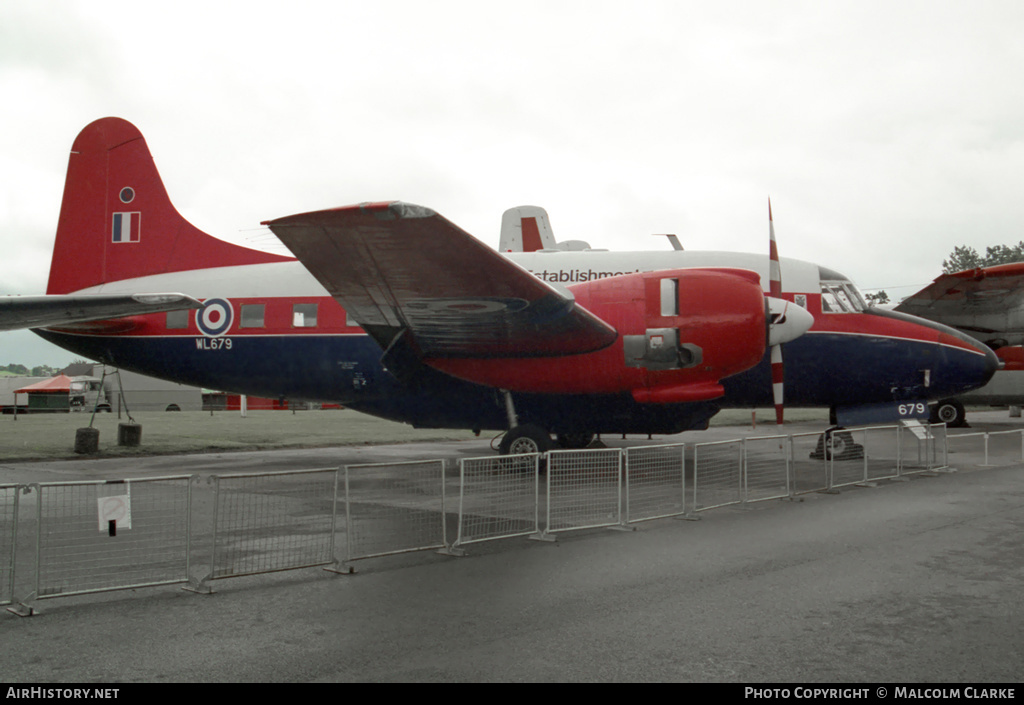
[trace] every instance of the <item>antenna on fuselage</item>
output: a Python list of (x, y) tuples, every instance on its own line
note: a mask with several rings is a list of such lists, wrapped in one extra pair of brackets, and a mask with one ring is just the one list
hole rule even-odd
[(663, 236), (668, 239), (672, 246), (673, 250), (680, 251), (684, 249), (677, 236), (674, 234), (661, 233), (663, 234), (655, 234), (655, 236)]

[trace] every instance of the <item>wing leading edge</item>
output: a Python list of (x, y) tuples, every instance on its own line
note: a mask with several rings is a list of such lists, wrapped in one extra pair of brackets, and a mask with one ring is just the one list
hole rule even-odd
[(421, 357), (483, 358), (557, 356), (590, 352), (610, 346), (619, 336), (614, 328), (575, 303), (572, 294), (546, 284), (428, 208), (400, 202), (369, 203), (290, 216), (265, 222), (313, 275), (358, 323), (385, 348), (403, 335)]
[(900, 302), (894, 310), (935, 321), (967, 331), (974, 335), (978, 334), (1017, 339), (1024, 330), (1024, 263), (1014, 263), (941, 275), (925, 288)]

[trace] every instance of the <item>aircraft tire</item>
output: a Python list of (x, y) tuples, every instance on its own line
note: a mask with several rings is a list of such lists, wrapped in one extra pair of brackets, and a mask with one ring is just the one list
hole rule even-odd
[(501, 455), (538, 453), (544, 453), (551, 449), (552, 443), (550, 436), (545, 430), (534, 424), (522, 424), (509, 430), (502, 439), (499, 445), (499, 451)]
[(949, 427), (962, 427), (966, 425), (966, 413), (963, 405), (958, 401), (951, 399), (939, 401), (933, 408), (930, 419), (932, 423), (944, 423)]

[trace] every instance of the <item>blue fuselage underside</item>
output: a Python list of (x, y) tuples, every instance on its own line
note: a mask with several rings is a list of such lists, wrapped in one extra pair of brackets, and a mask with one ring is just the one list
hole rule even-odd
[[(380, 366), (381, 348), (367, 336), (240, 336), (232, 338), (229, 347), (209, 348), (209, 339), (193, 337), (94, 336), (38, 331), (44, 338), (84, 356), (117, 367), (194, 386), (271, 398), (338, 402), (356, 410), (421, 427), (482, 429), (507, 429), (505, 404), (498, 390), (458, 380), (425, 366), (401, 382)], [(784, 346), (786, 405), (824, 407), (867, 404), (907, 399), (942, 399), (983, 384), (989, 373), (978, 353), (922, 341), (826, 333), (810, 333)], [(719, 408), (771, 407), (772, 399), (770, 366), (767, 354), (758, 367), (724, 380), (725, 396), (711, 402), (665, 405), (636, 403), (630, 394), (590, 395), (513, 394), (520, 422), (534, 422), (557, 433), (579, 431), (606, 433), (674, 433), (703, 426)], [(929, 386), (924, 387), (924, 366), (930, 369)]]

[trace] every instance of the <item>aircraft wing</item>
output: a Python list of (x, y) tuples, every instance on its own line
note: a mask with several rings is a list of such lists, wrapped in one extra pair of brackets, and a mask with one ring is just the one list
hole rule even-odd
[(198, 300), (179, 293), (162, 293), (158, 294), (112, 295), (101, 294), (91, 295), (0, 296), (0, 331), (24, 328), (39, 328), (86, 321), (111, 319), (134, 315), (184, 309), (198, 309), (203, 307)]
[(386, 349), (404, 334), (406, 341), (420, 357), (531, 357), (576, 354), (602, 349), (616, 340), (617, 330), (576, 304), (570, 292), (554, 288), (486, 246), (432, 210), (400, 201), (364, 204), (285, 217), (265, 223), (358, 323)]
[(967, 331), (978, 333), (1005, 333), (1020, 329), (1024, 323), (1024, 263), (1014, 263), (941, 275), (925, 288), (902, 301), (895, 310), (935, 321)]

